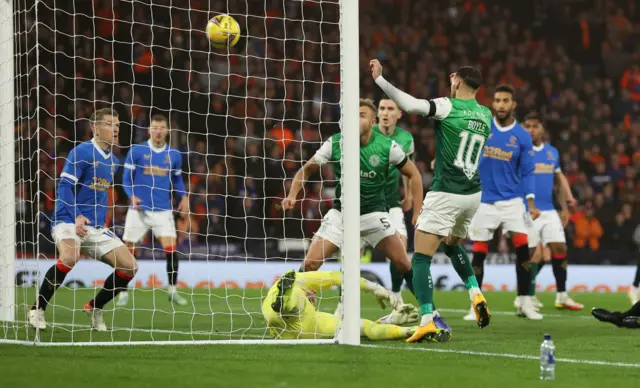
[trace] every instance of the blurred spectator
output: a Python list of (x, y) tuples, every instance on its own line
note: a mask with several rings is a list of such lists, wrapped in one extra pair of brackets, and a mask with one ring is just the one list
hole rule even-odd
[(575, 224), (575, 234), (573, 244), (574, 247), (580, 249), (588, 249), (592, 251), (597, 251), (600, 247), (600, 240), (603, 235), (603, 228), (599, 221), (594, 215), (593, 204), (589, 203), (584, 205), (584, 210), (573, 215), (573, 221)]
[[(18, 1), (19, 28), (34, 25), (37, 9), (39, 27), (17, 35), (16, 156), (16, 176), (23, 184), (17, 186), (17, 210), (21, 236), (32, 246), (38, 232), (36, 197), (40, 202), (40, 216), (51, 217), (56, 195), (56, 182), (70, 148), (91, 136), (86, 118), (97, 108), (112, 105), (121, 113), (120, 146), (113, 149), (122, 160), (130, 145), (146, 139), (149, 116), (159, 111), (168, 115), (171, 122), (171, 143), (183, 153), (185, 177), (190, 195), (192, 214), (178, 221), (181, 241), (195, 244), (236, 243), (248, 246), (260, 238), (268, 244), (283, 237), (311, 238), (331, 200), (336, 181), (328, 166), (304, 188), (305, 197), (298, 209), (286, 215), (274, 210), (295, 172), (330, 135), (339, 131), (341, 116), (339, 7), (335, 1), (195, 1), (186, 6), (170, 0), (154, 0), (151, 4), (125, 0), (96, 0), (81, 2), (38, 2), (31, 8)], [(528, 2), (468, 0), (454, 1), (373, 0), (360, 3), (360, 65), (375, 57), (384, 61), (386, 75), (400, 88), (424, 99), (448, 94), (448, 75), (463, 64), (479, 66), (486, 82), (477, 95), (479, 102), (490, 105), (493, 86), (504, 81), (517, 87), (518, 117), (535, 110), (544, 116), (549, 141), (559, 149), (563, 169), (579, 202), (595, 204), (575, 214), (576, 245), (593, 250), (601, 236), (606, 246), (619, 237), (597, 234), (598, 226), (611, 225), (617, 236), (626, 236), (638, 221), (634, 214), (640, 214), (640, 66), (640, 8), (632, 1), (571, 2), (567, 1)], [(228, 52), (212, 50), (201, 32), (209, 16), (223, 7), (237, 17), (248, 37)], [(406, 114), (399, 125), (414, 133), (417, 164), (426, 190), (434, 177), (430, 165), (436, 146), (433, 121)], [(361, 66), (361, 97), (381, 98), (381, 92)], [(116, 181), (113, 204), (126, 208), (126, 197)], [(120, 228), (122, 209), (111, 212), (115, 229)], [(37, 52), (41, 78), (32, 75)], [(48, 26), (55, 34), (37, 33)], [(263, 255), (268, 247), (259, 247), (254, 253)]]

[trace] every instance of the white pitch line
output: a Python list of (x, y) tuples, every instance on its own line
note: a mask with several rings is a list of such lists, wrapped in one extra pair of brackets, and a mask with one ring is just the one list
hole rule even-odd
[[(539, 360), (539, 356), (535, 356), (518, 354), (500, 353), (482, 352), (466, 350), (443, 349), (435, 348), (413, 347), (398, 347), (382, 345), (365, 344), (360, 347), (400, 350), (417, 351), (440, 353), (448, 353), (475, 356), (496, 357), (516, 359)], [(562, 358), (556, 358), (556, 361), (562, 363), (578, 364), (621, 367), (630, 368), (640, 368), (640, 364), (634, 363), (613, 362), (592, 360), (585, 360)]]

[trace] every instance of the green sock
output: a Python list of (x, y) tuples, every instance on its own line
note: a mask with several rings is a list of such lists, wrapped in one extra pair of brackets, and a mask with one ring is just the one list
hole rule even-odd
[(393, 292), (399, 292), (401, 289), (403, 282), (404, 278), (403, 274), (399, 273), (399, 272), (393, 262), (390, 262), (391, 285), (391, 288)]
[(466, 290), (473, 288), (479, 288), (479, 286), (470, 260), (464, 249), (458, 244), (451, 246), (444, 244), (443, 251), (450, 259), (454, 268), (460, 277), (465, 283)]
[(530, 297), (535, 295), (536, 287), (536, 277), (539, 271), (539, 264), (535, 263), (531, 263), (531, 280), (529, 289), (529, 293)]
[(430, 268), (432, 256), (425, 255), (420, 253), (414, 253), (412, 260), (413, 270), (413, 280), (416, 297), (418, 300), (422, 314), (429, 314), (433, 313), (433, 283)]

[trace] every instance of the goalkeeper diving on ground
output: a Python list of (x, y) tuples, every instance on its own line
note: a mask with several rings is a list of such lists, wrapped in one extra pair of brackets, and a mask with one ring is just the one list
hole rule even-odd
[[(293, 271), (288, 271), (281, 276), (271, 288), (262, 304), (262, 312), (268, 326), (270, 334), (277, 339), (311, 339), (334, 338), (341, 325), (341, 319), (332, 314), (316, 310), (314, 291), (324, 290), (342, 285), (342, 276), (340, 271), (324, 271), (297, 273)], [(417, 321), (419, 313), (414, 305), (404, 304), (389, 291), (377, 283), (361, 278), (360, 283), (360, 290), (373, 294), (383, 308), (388, 303), (393, 309), (393, 324), (381, 324), (365, 319), (361, 319), (361, 335), (371, 340), (394, 340), (410, 338), (415, 332), (418, 327), (403, 327), (398, 325)], [(439, 337), (451, 335), (449, 331), (439, 331), (427, 339), (433, 341), (444, 341), (449, 339)]]

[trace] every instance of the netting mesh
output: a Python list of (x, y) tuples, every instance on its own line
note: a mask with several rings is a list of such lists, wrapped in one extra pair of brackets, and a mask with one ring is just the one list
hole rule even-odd
[[(94, 110), (110, 106), (120, 114), (119, 144), (110, 150), (122, 163), (132, 144), (147, 141), (151, 115), (162, 114), (169, 118), (169, 143), (182, 154), (183, 174), (190, 204), (189, 213), (176, 214), (177, 244), (181, 259), (178, 287), (188, 302), (184, 307), (171, 305), (166, 294), (165, 250), (148, 234), (135, 253), (140, 264), (128, 305), (116, 308), (110, 303), (106, 308), (107, 325), (114, 328), (107, 334), (92, 332), (82, 312), (82, 304), (93, 297), (112, 269), (98, 262), (82, 259), (71, 272), (47, 309), (46, 318), (52, 330), (38, 333), (42, 342), (245, 339), (269, 337), (259, 304), (276, 277), (288, 269), (297, 269), (308, 243), (332, 201), (336, 181), (328, 165), (306, 185), (299, 206), (285, 215), (277, 206), (285, 196), (295, 173), (329, 135), (340, 131), (340, 13), (338, 0), (297, 1), (289, 0), (146, 1), (104, 0), (73, 2), (20, 0), (14, 3), (15, 123), (15, 174), (17, 316), (17, 324), (4, 324), (3, 339), (34, 339), (34, 332), (27, 327), (27, 310), (33, 302), (42, 278), (58, 254), (50, 231), (57, 197), (57, 183), (70, 150), (93, 136), (88, 118)], [(230, 14), (241, 24), (243, 36), (237, 46), (224, 50), (212, 49), (203, 31), (209, 19), (220, 12)], [(121, 237), (129, 204), (118, 171), (110, 192), (106, 226)]]

